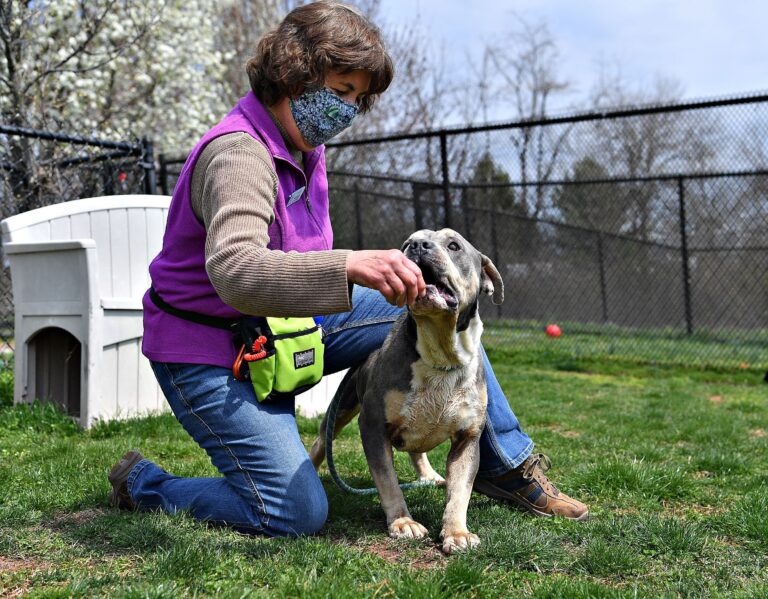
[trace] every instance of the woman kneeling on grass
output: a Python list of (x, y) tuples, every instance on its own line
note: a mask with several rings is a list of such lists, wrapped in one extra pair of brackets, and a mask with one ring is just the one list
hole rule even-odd
[[(359, 364), (382, 343), (395, 319), (426, 288), (418, 267), (397, 250), (367, 251), (333, 250), (323, 143), (348, 126), (357, 113), (366, 113), (392, 80), (393, 68), (377, 28), (352, 7), (326, 0), (297, 8), (261, 40), (246, 68), (252, 89), (192, 150), (177, 181), (161, 250), (150, 266), (153, 289), (162, 301), (176, 309), (223, 319), (236, 319), (245, 314), (265, 316), (323, 316), (326, 375)], [(110, 471), (110, 504), (123, 509), (186, 511), (199, 520), (223, 523), (244, 532), (272, 536), (292, 536), (316, 533), (327, 518), (327, 497), (298, 434), (292, 400), (260, 404), (250, 382), (234, 379), (231, 369), (237, 355), (229, 331), (190, 321), (160, 309), (148, 292), (144, 299), (144, 350), (174, 414), (185, 429), (207, 453), (222, 477), (189, 479), (170, 474), (135, 451), (128, 452)], [(534, 443), (522, 431), (485, 357), (489, 415), (481, 443), (481, 463), (476, 485), (486, 494), (512, 501), (534, 513), (583, 519), (588, 507), (558, 491), (543, 473), (548, 460), (532, 453)]]

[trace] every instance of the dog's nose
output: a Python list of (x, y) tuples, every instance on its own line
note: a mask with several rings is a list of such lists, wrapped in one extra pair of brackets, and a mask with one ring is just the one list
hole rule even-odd
[(426, 240), (413, 240), (409, 242), (408, 249), (413, 251), (416, 253), (420, 253), (429, 251), (434, 248), (434, 243), (430, 241)]

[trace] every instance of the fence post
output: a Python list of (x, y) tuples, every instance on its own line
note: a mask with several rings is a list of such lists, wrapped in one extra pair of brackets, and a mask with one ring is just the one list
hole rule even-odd
[(462, 189), (460, 193), (460, 198), (459, 202), (460, 208), (463, 218), (464, 231), (462, 232), (465, 238), (472, 241), (472, 226), (469, 207), (466, 198), (466, 189)]
[(599, 265), (599, 277), (601, 298), (602, 314), (602, 320), (605, 325), (608, 321), (607, 291), (606, 289), (605, 262), (604, 254), (603, 237), (602, 231), (597, 231), (597, 249)]
[(156, 172), (154, 160), (154, 144), (149, 138), (145, 137), (141, 140), (142, 153), (140, 166), (144, 169), (144, 194), (157, 194), (157, 189)]
[(444, 211), (445, 227), (452, 228), (451, 200), (450, 193), (450, 185), (447, 150), (447, 133), (441, 130), (440, 135), (441, 169), (442, 167), (442, 184), (444, 204)]
[[(495, 205), (490, 212), (491, 228), (491, 254), (493, 262), (502, 277), (506, 271), (506, 267), (500, 263), (500, 256), (498, 243), (496, 210)], [(496, 305), (497, 318), (502, 319), (502, 305)]]
[(687, 231), (686, 210), (684, 188), (684, 177), (678, 177), (679, 222), (681, 242), (680, 248), (681, 252), (685, 318), (687, 335), (693, 334), (693, 323), (691, 293), (689, 255), (687, 239)]
[(414, 230), (420, 230), (424, 228), (423, 223), (423, 216), (422, 211), (421, 198), (423, 187), (417, 183), (411, 183), (414, 214)]
[(361, 203), (359, 189), (359, 184), (356, 182), (353, 186), (353, 197), (355, 210), (356, 228), (356, 237), (357, 249), (360, 250), (364, 248), (363, 228)]
[(106, 196), (114, 195), (115, 191), (114, 186), (114, 171), (112, 163), (108, 161), (104, 163), (103, 172), (103, 195)]
[(162, 195), (169, 195), (168, 190), (168, 184), (167, 177), (168, 179), (167, 162), (166, 157), (164, 153), (160, 153), (158, 157), (159, 167), (159, 171), (160, 187)]

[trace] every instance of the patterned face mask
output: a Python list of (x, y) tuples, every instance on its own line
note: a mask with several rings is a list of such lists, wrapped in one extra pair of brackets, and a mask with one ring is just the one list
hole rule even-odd
[(323, 88), (317, 91), (306, 92), (294, 99), (290, 99), (290, 108), (295, 122), (300, 133), (311, 146), (316, 147), (323, 144), (351, 125), (352, 121), (358, 112), (358, 106), (346, 102), (327, 88)]

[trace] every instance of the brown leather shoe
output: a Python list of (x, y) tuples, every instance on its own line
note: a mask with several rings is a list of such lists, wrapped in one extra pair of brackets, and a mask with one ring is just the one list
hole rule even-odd
[(510, 501), (520, 507), (538, 516), (559, 516), (579, 521), (587, 520), (589, 514), (587, 506), (559, 491), (544, 473), (551, 467), (551, 460), (544, 454), (535, 454), (530, 456), (518, 467), (506, 474), (491, 478), (477, 478), (474, 483), (474, 490), (491, 497)]
[(119, 462), (113, 466), (108, 475), (108, 479), (112, 486), (108, 496), (110, 505), (117, 508), (125, 510), (135, 511), (137, 506), (132, 500), (128, 491), (127, 484), (128, 476), (137, 463), (145, 458), (138, 451), (132, 450), (123, 455)]

